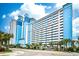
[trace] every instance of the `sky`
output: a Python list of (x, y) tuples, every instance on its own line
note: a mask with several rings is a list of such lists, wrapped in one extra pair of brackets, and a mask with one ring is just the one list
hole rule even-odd
[(4, 31), (8, 31), (7, 28), (7, 27), (9, 24), (11, 20), (11, 16), (10, 18), (9, 13), (13, 12), (15, 10), (19, 9), (22, 4), (21, 2), (20, 4), (14, 3), (16, 4), (8, 3), (0, 3), (0, 30)]
[[(16, 19), (18, 19), (18, 15), (22, 15), (22, 16), (26, 14), (28, 14), (30, 18), (34, 18), (38, 20), (39, 19), (47, 15), (48, 14), (52, 13), (53, 12), (58, 9), (62, 8), (62, 4), (63, 5), (67, 3), (30, 3), (32, 4), (26, 3), (0, 3), (0, 30), (5, 32), (9, 32), (8, 31), (10, 27), (9, 26), (12, 19), (18, 20)], [(78, 37), (79, 31), (79, 4), (77, 3), (73, 3), (73, 21), (72, 19), (73, 27), (73, 36), (75, 39), (77, 35)]]

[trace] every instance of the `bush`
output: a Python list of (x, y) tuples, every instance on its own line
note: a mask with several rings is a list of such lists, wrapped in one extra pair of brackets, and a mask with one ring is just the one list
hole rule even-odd
[(26, 49), (29, 49), (30, 47), (30, 45), (26, 44)]
[(70, 47), (66, 49), (68, 50), (66, 51), (70, 52), (74, 52), (74, 49), (71, 47)]
[(0, 51), (1, 52), (5, 51), (5, 48), (2, 48), (1, 46)]
[(45, 48), (42, 48), (42, 50), (45, 50)]
[(79, 46), (77, 49), (76, 47), (76, 52), (79, 52)]
[(10, 50), (6, 49), (5, 52), (12, 52), (12, 50)]
[(16, 48), (16, 45), (10, 44), (9, 47), (12, 48)]
[(21, 48), (20, 44), (16, 44), (17, 49), (18, 48)]
[(36, 48), (37, 50), (41, 48), (39, 47), (38, 45)]
[(58, 51), (58, 48), (56, 47), (53, 49), (56, 51)]

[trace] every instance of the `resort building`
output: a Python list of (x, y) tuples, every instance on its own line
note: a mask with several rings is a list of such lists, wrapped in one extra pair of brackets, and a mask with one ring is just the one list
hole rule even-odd
[(72, 39), (72, 4), (70, 3), (68, 3), (64, 5), (63, 6), (61, 9), (57, 10), (54, 12), (36, 21), (32, 23), (32, 43), (41, 43), (39, 42), (43, 43), (46, 43), (47, 44), (52, 41), (59, 41), (63, 39)]
[(11, 44), (16, 44), (15, 40), (16, 42), (16, 20), (12, 20), (10, 24), (10, 31), (9, 31), (12, 35), (13, 33), (13, 38), (11, 38), (10, 43)]
[(13, 38), (16, 44), (22, 44), (22, 45), (34, 43), (40, 43), (40, 42), (45, 44), (46, 43), (47, 44), (52, 41), (59, 41), (65, 39), (70, 39), (71, 41), (72, 37), (72, 4), (70, 3), (68, 3), (64, 5), (63, 4), (62, 8), (61, 8), (58, 10), (57, 10), (50, 14), (38, 20), (36, 20), (32, 18), (26, 17), (28, 16), (20, 17), (19, 18), (17, 21), (13, 21), (11, 22), (11, 26), (10, 33), (13, 33), (14, 34), (14, 38)]

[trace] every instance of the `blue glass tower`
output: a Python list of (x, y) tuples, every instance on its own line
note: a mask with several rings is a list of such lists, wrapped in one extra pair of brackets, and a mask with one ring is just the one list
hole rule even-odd
[[(30, 42), (31, 38), (31, 25), (30, 20), (31, 20), (28, 16), (27, 18), (27, 14), (24, 19), (25, 19), (24, 22), (24, 28), (27, 28), (23, 30), (25, 30), (24, 33), (25, 31), (25, 35), (24, 35), (27, 41), (27, 44), (31, 45), (30, 44), (31, 40)], [(26, 38), (26, 36), (27, 36), (27, 37)]]
[(64, 25), (63, 23), (64, 27), (64, 39), (72, 39), (72, 3), (68, 3), (64, 5), (63, 8), (63, 15)]
[(22, 21), (20, 16), (16, 23), (16, 44), (20, 44), (19, 41), (19, 40), (23, 39), (21, 38), (22, 36)]
[(16, 23), (16, 44), (20, 44), (24, 46), (26, 45), (24, 44), (30, 44), (31, 40), (30, 42), (31, 38), (31, 31), (30, 33), (31, 29), (30, 19), (31, 20), (26, 14), (24, 17), (20, 16), (18, 16), (18, 19)]

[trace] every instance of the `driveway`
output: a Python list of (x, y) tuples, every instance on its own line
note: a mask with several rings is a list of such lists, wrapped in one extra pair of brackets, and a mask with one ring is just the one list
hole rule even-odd
[(55, 51), (51, 51), (41, 50), (37, 50), (25, 49), (16, 48), (12, 48), (12, 51), (14, 52), (4, 53), (0, 53), (0, 56), (79, 56), (79, 53), (72, 52), (68, 53), (70, 52), (65, 52)]

